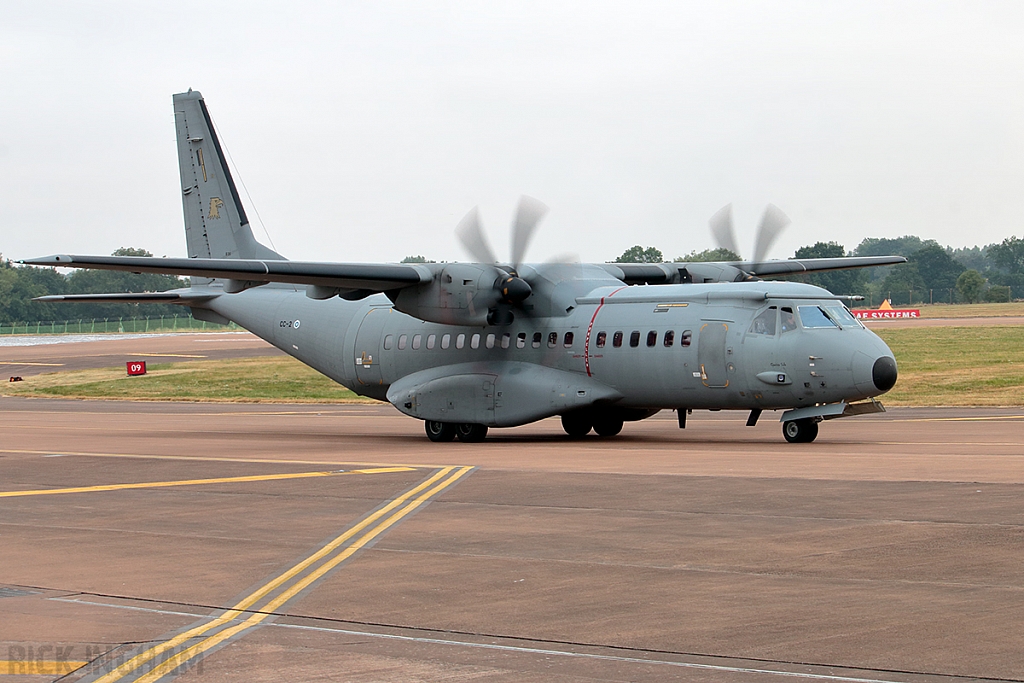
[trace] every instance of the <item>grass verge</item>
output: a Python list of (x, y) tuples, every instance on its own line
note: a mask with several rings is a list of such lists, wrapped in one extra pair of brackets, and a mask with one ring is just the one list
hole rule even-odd
[(150, 365), (148, 375), (127, 378), (123, 367), (51, 373), (28, 377), (23, 382), (0, 384), (0, 394), (20, 396), (137, 400), (236, 402), (340, 403), (353, 402), (370, 402), (290, 357), (272, 357), (157, 364)]
[(881, 398), (888, 406), (1024, 406), (1024, 326), (947, 327), (880, 329), (874, 331), (892, 348), (899, 367), (899, 377), (895, 388)]

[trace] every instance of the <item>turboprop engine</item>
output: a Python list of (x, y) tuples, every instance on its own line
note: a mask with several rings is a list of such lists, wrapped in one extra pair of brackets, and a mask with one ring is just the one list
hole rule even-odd
[(445, 324), (477, 326), (511, 324), (513, 317), (511, 309), (519, 305), (532, 294), (532, 287), (516, 274), (495, 266), (483, 264), (457, 264), (445, 264), (428, 283), (415, 287), (404, 288), (390, 295), (396, 310), (423, 320)]

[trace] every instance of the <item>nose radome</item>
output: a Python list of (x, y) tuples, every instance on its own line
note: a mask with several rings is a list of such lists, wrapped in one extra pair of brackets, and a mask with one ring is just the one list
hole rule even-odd
[(893, 358), (886, 356), (882, 356), (875, 361), (872, 370), (872, 379), (874, 384), (879, 390), (884, 392), (890, 390), (895, 384), (897, 380), (897, 365)]

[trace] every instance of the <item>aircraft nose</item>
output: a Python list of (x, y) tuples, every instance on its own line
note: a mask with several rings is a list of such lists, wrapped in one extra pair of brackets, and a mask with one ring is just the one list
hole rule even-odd
[(877, 389), (883, 392), (890, 390), (895, 385), (897, 378), (897, 366), (895, 361), (892, 357), (882, 356), (874, 362), (872, 370), (872, 380)]

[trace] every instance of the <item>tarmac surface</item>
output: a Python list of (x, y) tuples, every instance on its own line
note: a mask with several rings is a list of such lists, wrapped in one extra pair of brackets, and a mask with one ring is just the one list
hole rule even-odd
[[(753, 428), (743, 427), (745, 414), (695, 412), (681, 431), (672, 412), (627, 426), (618, 438), (568, 441), (555, 419), (492, 433), (483, 444), (432, 444), (420, 425), (387, 406), (146, 403), (0, 398), (0, 675), (0, 680), (203, 681), (335, 680), (340, 681), (907, 681), (1024, 680), (1024, 409), (895, 409), (887, 413), (826, 422), (812, 444), (787, 444), (770, 412)], [(85, 344), (64, 349), (70, 360)]]

